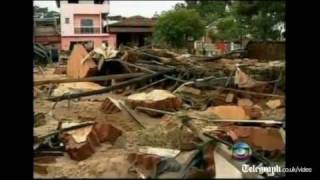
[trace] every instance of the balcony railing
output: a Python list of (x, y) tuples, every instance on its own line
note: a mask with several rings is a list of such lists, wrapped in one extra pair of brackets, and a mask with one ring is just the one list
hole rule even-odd
[(83, 27), (75, 27), (74, 30), (75, 34), (99, 34), (100, 32), (100, 27), (95, 27), (89, 26), (91, 27), (87, 27), (81, 26)]

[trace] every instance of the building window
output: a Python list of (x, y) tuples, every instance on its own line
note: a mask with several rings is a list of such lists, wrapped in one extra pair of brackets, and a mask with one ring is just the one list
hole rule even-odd
[(65, 18), (65, 24), (69, 24), (70, 20), (70, 18)]
[(93, 20), (91, 19), (81, 19), (81, 27), (85, 27), (83, 26), (88, 27), (93, 27)]
[(100, 27), (94, 27), (93, 19), (81, 19), (80, 23), (80, 27), (75, 27), (75, 33), (78, 34), (96, 34), (100, 33)]
[(81, 19), (81, 33), (93, 33), (93, 20), (91, 19)]

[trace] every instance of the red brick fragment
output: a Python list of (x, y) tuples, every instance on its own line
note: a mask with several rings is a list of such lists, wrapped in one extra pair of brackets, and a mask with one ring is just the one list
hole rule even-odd
[(133, 164), (137, 167), (138, 167), (144, 170), (151, 171), (155, 169), (160, 162), (161, 160), (160, 156), (150, 154), (138, 153), (130, 153), (128, 156), (128, 161)]
[[(88, 135), (86, 141), (79, 143), (77, 143), (73, 137), (69, 134), (66, 132), (62, 134), (62, 140), (65, 145), (65, 149), (71, 159), (79, 161), (86, 159), (92, 155), (95, 151), (95, 147), (100, 146), (100, 143), (108, 141), (112, 143), (114, 143), (119, 136), (121, 136), (122, 132), (116, 128), (109, 124), (101, 123), (96, 123), (93, 127), (91, 131)], [(79, 128), (80, 132), (81, 128)]]
[(100, 110), (103, 112), (107, 114), (111, 114), (116, 113), (121, 111), (111, 100), (108, 96), (101, 105)]
[(108, 141), (112, 143), (114, 143), (118, 137), (122, 135), (122, 131), (121, 131), (113, 126), (109, 124), (99, 123), (94, 126), (94, 130), (95, 130), (99, 138), (100, 142), (103, 142)]

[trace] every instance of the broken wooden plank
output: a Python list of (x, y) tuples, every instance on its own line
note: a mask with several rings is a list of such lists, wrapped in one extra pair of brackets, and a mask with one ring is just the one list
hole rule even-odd
[(146, 56), (157, 60), (161, 62), (166, 62), (167, 60), (167, 58), (161, 57), (154, 55), (146, 53), (138, 49), (135, 49), (127, 46), (123, 46), (127, 48), (135, 51)]
[(136, 63), (136, 65), (147, 68), (153, 71), (159, 71), (168, 70), (168, 67), (163, 66), (159, 65), (155, 65), (143, 63)]
[(110, 97), (108, 97), (103, 101), (105, 102), (102, 102), (100, 109), (101, 111), (107, 114), (111, 114), (116, 113), (121, 111), (121, 108), (119, 104), (119, 101), (116, 100)]
[(281, 98), (285, 98), (285, 96), (281, 95), (271, 94), (265, 93), (261, 93), (250, 91), (243, 90), (230, 88), (220, 87), (215, 87), (218, 89), (230, 91), (241, 93), (253, 95), (260, 96), (274, 97)]
[(172, 112), (161, 110), (150, 108), (138, 106), (139, 107), (134, 108), (140, 110), (141, 110), (154, 112), (159, 113), (171, 115), (176, 115), (174, 114), (176, 113)]
[(61, 96), (48, 98), (47, 100), (52, 101), (61, 101), (67, 99), (73, 99), (81, 97), (89, 96), (99, 94), (110, 92), (110, 91), (126, 87), (127, 86), (132, 84), (150, 79), (164, 74), (167, 73), (174, 71), (174, 69), (170, 69), (170, 70), (162, 72), (158, 72), (153, 74), (149, 74), (144, 76), (132, 79), (127, 81), (121, 82), (115, 85), (104, 88), (103, 89), (86, 92), (76, 94), (64, 95)]
[(130, 116), (130, 118), (131, 116), (133, 120), (134, 119), (137, 123), (138, 124), (144, 129), (147, 128), (142, 124), (144, 123), (140, 122), (137, 116), (133, 111), (132, 113), (132, 110), (122, 102), (119, 102), (120, 107), (126, 111)]
[(102, 76), (96, 76), (85, 78), (79, 78), (63, 79), (45, 80), (38, 81), (34, 81), (34, 85), (40, 85), (52, 83), (63, 83), (80, 82), (89, 82), (102, 81), (114, 79), (122, 79), (138, 77), (146, 74), (144, 73), (126, 73), (124, 74), (114, 74)]
[(164, 78), (158, 81), (156, 81), (152, 83), (138, 89), (136, 91), (140, 92), (141, 91), (151, 87), (157, 84), (165, 81), (166, 80), (168, 79)]
[[(130, 63), (123, 61), (123, 62), (129, 66), (140, 69), (141, 70), (145, 72), (152, 73), (156, 73), (156, 71), (151, 70), (147, 68), (143, 67)], [(170, 79), (176, 81), (182, 82), (184, 83), (188, 81), (186, 81), (178, 78), (172, 77), (174, 76), (164, 75), (165, 78)]]
[[(67, 67), (67, 75), (72, 77), (75, 78), (82, 78), (87, 77), (95, 73), (97, 69), (97, 65), (95, 63), (89, 55), (85, 48), (80, 44), (76, 44), (74, 47), (72, 52), (68, 60)], [(82, 64), (81, 62), (84, 57), (85, 57), (88, 56), (88, 59)]]
[(56, 135), (62, 132), (69, 131), (75, 129), (84, 127), (92, 125), (96, 123), (97, 122), (90, 121), (88, 122), (80, 123), (76, 125), (69, 127), (64, 128), (57, 130), (56, 130), (45, 135), (40, 137), (36, 137), (39, 139), (43, 139), (46, 138), (50, 136)]

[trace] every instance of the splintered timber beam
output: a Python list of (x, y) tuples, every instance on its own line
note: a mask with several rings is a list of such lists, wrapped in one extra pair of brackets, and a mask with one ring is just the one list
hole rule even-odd
[(124, 47), (138, 52), (144, 55), (155, 59), (159, 61), (163, 60), (162, 59), (161, 57), (155, 55), (149, 54), (144, 52), (139, 49), (132, 48), (128, 46), (124, 46)]
[(78, 78), (64, 79), (50, 80), (34, 81), (34, 85), (40, 85), (52, 83), (63, 83), (80, 82), (87, 82), (102, 81), (114, 79), (120, 79), (131, 78), (138, 77), (146, 74), (144, 73), (127, 73), (125, 74), (115, 74), (111, 75), (99, 76), (84, 78)]
[(230, 91), (241, 93), (253, 95), (260, 96), (274, 97), (279, 98), (285, 98), (285, 96), (281, 95), (271, 94), (265, 93), (261, 93), (250, 91), (243, 90), (230, 88), (220, 87), (215, 87), (218, 89)]
[(60, 101), (68, 99), (72, 99), (99, 94), (110, 92), (110, 91), (126, 87), (127, 86), (132, 84), (150, 79), (164, 74), (167, 73), (173, 72), (174, 70), (175, 69), (171, 69), (169, 70), (146, 75), (141, 77), (135, 78), (127, 81), (121, 82), (112, 86), (107, 87), (99, 90), (97, 90), (86, 92), (76, 94), (64, 95), (55, 97), (51, 97), (46, 100), (53, 101)]
[[(123, 61), (123, 63), (124, 63), (129, 66), (140, 69), (141, 70), (145, 72), (152, 73), (156, 73), (156, 71), (151, 70), (144, 67), (139, 66), (134, 64)], [(166, 75), (163, 76), (167, 79), (168, 79), (176, 81), (185, 83), (186, 82), (188, 81), (180, 79), (179, 79), (172, 76)]]
[(160, 65), (154, 65), (143, 63), (136, 63), (136, 65), (142, 66), (151, 70), (156, 71), (162, 71), (164, 70), (171, 69)]
[(152, 83), (138, 89), (136, 90), (139, 92), (146, 89), (151, 87), (157, 84), (165, 81), (166, 80), (168, 79), (164, 78), (158, 81), (156, 81)]

